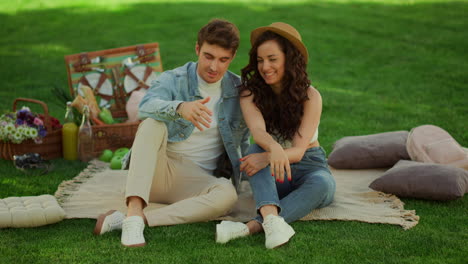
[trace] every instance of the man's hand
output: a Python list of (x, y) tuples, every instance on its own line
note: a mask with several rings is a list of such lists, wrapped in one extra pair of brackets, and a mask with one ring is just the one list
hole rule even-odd
[(240, 166), (240, 171), (241, 171), (245, 172), (248, 176), (252, 176), (258, 172), (259, 171), (268, 166), (270, 162), (269, 155), (266, 151), (262, 153), (258, 153), (250, 154), (240, 159), (242, 163)]
[(206, 98), (190, 102), (184, 102), (179, 105), (177, 111), (183, 118), (189, 121), (196, 127), (201, 131), (203, 131), (202, 125), (209, 129), (212, 120), (211, 117), (213, 115), (212, 111), (204, 105), (210, 100), (210, 97), (206, 97)]

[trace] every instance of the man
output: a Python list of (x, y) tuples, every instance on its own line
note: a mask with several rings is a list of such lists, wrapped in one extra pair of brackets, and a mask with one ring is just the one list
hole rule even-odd
[[(227, 178), (212, 176), (215, 172), (227, 170), (216, 165), (227, 159), (232, 171), (231, 179), (236, 186), (240, 180), (239, 160), (247, 150), (249, 133), (241, 114), (237, 87), (240, 83), (239, 77), (227, 70), (234, 57), (239, 44), (239, 32), (235, 25), (225, 20), (214, 19), (200, 30), (195, 48), (199, 63), (189, 62), (181, 67), (165, 72), (154, 82), (141, 102), (139, 108), (139, 117), (144, 120), (140, 125), (133, 144), (126, 189), (127, 217), (117, 211), (110, 211), (98, 217), (94, 233), (100, 234), (117, 229), (122, 229), (121, 243), (125, 246), (133, 247), (146, 245), (143, 232), (146, 223), (150, 226), (171, 225), (211, 220), (224, 214), (233, 206), (237, 199), (236, 189)], [(163, 208), (142, 210), (151, 202), (169, 204)]]

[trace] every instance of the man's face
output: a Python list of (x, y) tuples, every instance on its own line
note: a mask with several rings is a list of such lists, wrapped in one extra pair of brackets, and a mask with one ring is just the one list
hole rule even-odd
[(204, 79), (208, 83), (214, 83), (220, 80), (224, 75), (233, 59), (235, 55), (231, 51), (214, 44), (213, 45), (205, 42), (200, 46), (196, 43), (196, 53), (198, 57), (198, 66), (197, 71), (198, 75)]

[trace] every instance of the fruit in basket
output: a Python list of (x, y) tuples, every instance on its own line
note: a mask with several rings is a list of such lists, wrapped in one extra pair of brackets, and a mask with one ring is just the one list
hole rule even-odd
[(126, 155), (129, 150), (129, 148), (124, 147), (117, 149), (114, 153), (114, 157), (118, 156), (123, 157)]
[(112, 159), (114, 155), (115, 154), (111, 151), (113, 150), (105, 149), (101, 154), (99, 157), (99, 160), (106, 162), (110, 162)]
[(110, 111), (106, 108), (102, 108), (101, 111), (98, 116), (100, 117), (98, 118), (104, 122), (104, 123), (109, 124), (114, 124), (115, 122)]
[(115, 156), (114, 154), (114, 156), (110, 162), (110, 168), (114, 170), (118, 170), (121, 169), (122, 165), (121, 163), (122, 157), (123, 156)]

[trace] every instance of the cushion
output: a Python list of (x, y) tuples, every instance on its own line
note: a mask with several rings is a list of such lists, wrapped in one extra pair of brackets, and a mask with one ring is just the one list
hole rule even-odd
[(402, 159), (410, 159), (406, 149), (406, 142), (409, 131), (395, 131), (376, 134), (360, 136), (351, 136), (345, 137), (335, 142), (333, 149), (328, 158), (328, 162), (332, 167), (340, 169), (357, 169), (380, 168), (390, 167)]
[(397, 164), (371, 183), (369, 187), (375, 190), (396, 195), (400, 197), (418, 198), (432, 200), (451, 200), (463, 197), (468, 190), (468, 171), (455, 167), (447, 165), (401, 160)]
[(12, 197), (0, 199), (0, 228), (15, 227), (35, 227), (55, 223), (61, 221), (65, 216), (65, 212), (59, 205), (55, 197), (51, 195), (40, 195), (42, 196)]
[(461, 168), (468, 169), (468, 155), (460, 145), (448, 132), (441, 128), (433, 125), (423, 125), (414, 128), (410, 131), (406, 145), (408, 153), (412, 160), (423, 162), (445, 164)]

